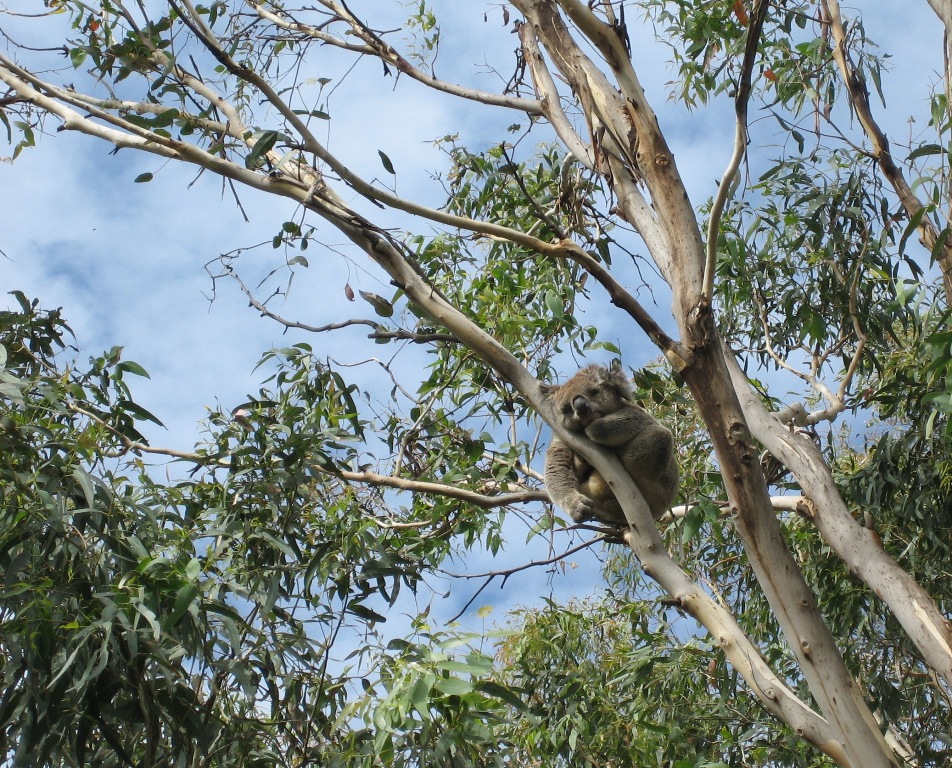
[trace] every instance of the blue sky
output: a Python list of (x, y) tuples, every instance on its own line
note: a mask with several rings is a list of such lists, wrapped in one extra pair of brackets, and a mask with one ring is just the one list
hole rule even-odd
[[(232, 283), (220, 282), (215, 290), (204, 265), (221, 254), (256, 243), (269, 241), (295, 212), (291, 202), (239, 188), (247, 224), (219, 179), (192, 169), (128, 151), (113, 155), (109, 145), (79, 136), (52, 132), (12, 163), (0, 161), (0, 286), (39, 298), (46, 307), (63, 306), (83, 359), (116, 345), (150, 372), (151, 380), (132, 383), (138, 401), (162, 419), (168, 429), (148, 432), (152, 444), (188, 450), (200, 436), (196, 427), (209, 408), (234, 406), (256, 391), (262, 375), (253, 368), (265, 350), (305, 339), (323, 356), (350, 363), (392, 351), (367, 343), (364, 330), (312, 337), (284, 333), (281, 326), (259, 317)], [(388, 179), (376, 152), (385, 151), (397, 168), (397, 189), (403, 196), (437, 206), (444, 196), (430, 173), (446, 166), (432, 140), (458, 131), (462, 144), (477, 149), (499, 141), (516, 115), (460, 102), (405, 79), (382, 78), (379, 62), (362, 61), (352, 70), (322, 49), (314, 49), (313, 77), (348, 78), (331, 97), (328, 141), (331, 149), (367, 178)], [(884, 76), (889, 110), (876, 109), (892, 138), (902, 141), (920, 130), (905, 121), (909, 113), (925, 114), (922, 105), (942, 66), (942, 29), (925, 0), (904, 4), (869, 2), (856, 5), (865, 15), (867, 33), (891, 54), (895, 71)], [(733, 109), (727, 101), (688, 114), (668, 100), (666, 50), (629, 17), (636, 68), (658, 114), (696, 206), (712, 193), (732, 151)], [(283, 315), (315, 326), (352, 316), (373, 317), (368, 308), (346, 301), (344, 285), (388, 296), (393, 292), (382, 273), (344, 243), (342, 236), (311, 219), (320, 229), (320, 239), (330, 250), (309, 249), (310, 268), (297, 274), (288, 299), (271, 307)], [(501, 90), (500, 77), (484, 65), (489, 60), (504, 77), (511, 71), (517, 39), (502, 23), (496, 3), (437, 3), (445, 36), (437, 74), (489, 90)], [(243, 255), (239, 267), (249, 286), (280, 264), (281, 253), (268, 246)], [(618, 326), (617, 337), (628, 365), (639, 366), (656, 356), (652, 346), (627, 326)], [(553, 577), (558, 595), (587, 593), (597, 582), (591, 557), (585, 557), (584, 576)], [(0, 28), (31, 45), (43, 44), (46, 33), (39, 27), (0, 14)], [(547, 574), (538, 571), (518, 577), (514, 603), (547, 592)], [(371, 19), (381, 7), (399, 12), (376, 26), (393, 28), (406, 6), (354, 0), (350, 7)], [(774, 124), (751, 117), (754, 142), (768, 141)], [(0, 10), (36, 11), (35, 0), (0, 0)], [(474, 558), (468, 565), (477, 572), (503, 566), (498, 560)], [(614, 320), (610, 306), (590, 320), (608, 328)], [(511, 542), (517, 558), (525, 557), (522, 528)], [(152, 182), (138, 185), (133, 180), (145, 171), (156, 174)], [(455, 585), (461, 601), (469, 597), (468, 585)], [(671, 316), (668, 306), (656, 308), (661, 320)], [(13, 306), (4, 294), (0, 306)]]

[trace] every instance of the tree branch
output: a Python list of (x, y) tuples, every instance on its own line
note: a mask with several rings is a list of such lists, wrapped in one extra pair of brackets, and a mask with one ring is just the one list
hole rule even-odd
[(706, 258), (702, 291), (702, 300), (713, 301), (714, 275), (716, 269), (718, 233), (722, 214), (745, 153), (748, 140), (748, 106), (752, 85), (752, 74), (768, 6), (767, 0), (755, 0), (750, 16), (742, 67), (735, 97), (736, 124), (733, 154), (726, 169), (712, 203), (707, 233)]
[(527, 490), (496, 495), (485, 495), (453, 485), (413, 480), (370, 472), (355, 472), (343, 470), (327, 470), (320, 468), (322, 472), (353, 482), (367, 483), (371, 485), (453, 498), (486, 509), (531, 502), (550, 502), (549, 495), (545, 490)]
[(173, 449), (153, 447), (139, 441), (133, 440), (118, 430), (96, 414), (70, 401), (66, 406), (70, 411), (85, 416), (105, 429), (121, 441), (124, 447), (124, 452), (133, 451), (131, 452), (166, 456), (187, 461), (204, 466), (211, 465), (223, 467), (229, 467), (231, 462), (192, 452), (186, 452)]
[[(485, 495), (454, 485), (414, 480), (364, 471), (356, 472), (345, 470), (329, 470), (314, 464), (315, 469), (327, 476), (369, 485), (453, 498), (486, 509), (533, 502), (551, 502), (548, 493), (544, 490), (529, 489), (495, 495)], [(203, 466), (212, 465), (225, 468), (232, 466), (230, 460), (219, 459), (197, 453), (166, 448), (153, 447), (141, 442), (132, 440), (96, 414), (74, 403), (69, 403), (67, 407), (73, 412), (85, 416), (108, 431), (122, 442), (125, 451), (166, 456)]]
[(332, 45), (366, 55), (371, 55), (392, 66), (400, 72), (432, 89), (457, 97), (493, 106), (497, 106), (515, 110), (531, 116), (542, 116), (544, 107), (539, 101), (491, 93), (444, 81), (426, 73), (414, 66), (354, 15), (343, 4), (329, 0), (319, 0), (320, 4), (330, 10), (335, 20), (346, 23), (355, 37), (362, 41), (363, 45), (348, 43), (338, 37), (311, 25), (301, 23), (290, 19), (286, 12), (272, 12), (259, 3), (247, 1), (261, 18), (282, 29)]
[[(918, 227), (924, 246), (934, 252), (939, 239), (939, 233), (934, 224), (925, 213), (924, 207), (908, 184), (903, 173), (892, 156), (888, 139), (873, 116), (864, 76), (853, 65), (849, 57), (846, 38), (838, 0), (821, 0), (834, 42), (831, 53), (837, 64), (857, 116), (872, 146), (872, 154), (887, 180), (891, 184), (911, 221), (918, 218)], [(943, 286), (947, 305), (952, 306), (952, 244), (946, 240), (934, 255), (943, 273)]]
[(764, 408), (730, 351), (724, 347), (723, 353), (747, 420), (754, 436), (774, 457), (793, 472), (810, 503), (811, 517), (825, 540), (845, 563), (851, 572), (868, 585), (890, 608), (930, 667), (937, 671), (952, 691), (952, 628), (926, 591), (884, 551), (874, 532), (859, 524), (850, 514), (837, 488), (831, 472), (813, 441), (790, 430)]

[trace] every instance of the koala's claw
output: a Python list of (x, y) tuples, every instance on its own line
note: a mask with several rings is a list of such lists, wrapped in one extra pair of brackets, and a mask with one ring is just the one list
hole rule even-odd
[(581, 522), (593, 516), (594, 504), (593, 500), (579, 493), (575, 493), (572, 498), (567, 500), (564, 508), (576, 523)]

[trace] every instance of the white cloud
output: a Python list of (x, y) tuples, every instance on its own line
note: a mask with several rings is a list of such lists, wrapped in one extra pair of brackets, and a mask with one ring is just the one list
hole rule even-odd
[[(291, 203), (239, 188), (238, 194), (252, 221), (245, 223), (228, 190), (207, 173), (190, 187), (198, 171), (127, 151), (112, 156), (106, 144), (64, 133), (53, 133), (0, 169), (0, 285), (39, 297), (46, 306), (62, 305), (83, 353), (92, 355), (117, 344), (152, 373), (152, 381), (133, 384), (139, 400), (168, 424), (168, 432), (149, 432), (154, 443), (189, 449), (206, 408), (219, 401), (228, 408), (256, 390), (260, 375), (252, 370), (263, 350), (304, 338), (258, 316), (233, 284), (221, 283), (214, 302), (208, 303), (212, 285), (202, 266), (223, 252), (270, 239), (296, 211)], [(429, 175), (444, 162), (430, 140), (460, 130), (464, 144), (483, 145), (509, 137), (502, 129), (519, 115), (459, 103), (407, 79), (381, 78), (380, 64), (365, 59), (330, 100), (330, 148), (362, 175), (391, 181), (376, 152), (383, 151), (394, 161), (400, 193), (438, 205), (443, 193)], [(636, 62), (669, 139), (696, 206), (711, 193), (729, 157), (734, 117), (729, 103), (688, 115), (668, 101), (664, 83), (672, 77), (648, 31), (634, 29)], [(892, 54), (896, 71), (885, 78), (891, 106), (880, 115), (897, 135), (904, 127), (906, 114), (921, 110), (929, 85), (925, 75), (941, 68), (941, 27), (923, 2), (897, 12), (892, 4), (865, 3), (868, 33)], [(318, 326), (356, 313), (344, 296), (344, 283), (386, 295), (392, 290), (382, 273), (344, 243), (341, 236), (314, 219), (323, 241), (352, 256), (353, 263), (333, 251), (309, 250), (310, 268), (298, 274), (288, 298), (272, 307), (285, 316)], [(491, 22), (482, 23), (483, 5), (467, 4), (464, 14), (450, 2), (438, 73), (498, 90), (501, 77), (480, 66), (489, 59), (505, 77), (512, 67), (517, 39), (501, 26), (498, 7), (486, 3)], [(359, 331), (307, 339), (324, 355), (353, 362), (382, 352)], [(241, 260), (241, 273), (261, 277), (281, 263), (281, 253), (267, 248), (247, 253)], [(342, 76), (347, 68), (317, 46), (305, 77)], [(572, 575), (556, 583), (585, 592), (588, 581)], [(543, 594), (547, 589), (541, 574), (533, 576), (527, 594)], [(655, 355), (649, 346), (631, 341), (624, 352), (645, 351), (640, 363)], [(156, 174), (152, 183), (136, 184), (132, 180), (145, 171)], [(375, 14), (378, 3), (367, 3), (365, 16)]]

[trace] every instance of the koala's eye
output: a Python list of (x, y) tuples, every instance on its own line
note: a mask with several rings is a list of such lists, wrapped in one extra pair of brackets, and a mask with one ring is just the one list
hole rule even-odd
[(563, 415), (567, 415), (571, 414), (573, 409), (572, 409), (571, 405), (567, 404), (564, 404), (561, 408), (561, 412)]
[(590, 387), (586, 392), (586, 393), (590, 398), (594, 398), (599, 394), (599, 390), (594, 387)]

